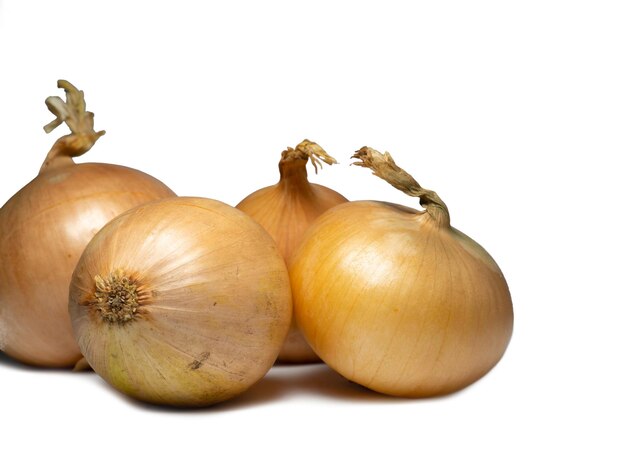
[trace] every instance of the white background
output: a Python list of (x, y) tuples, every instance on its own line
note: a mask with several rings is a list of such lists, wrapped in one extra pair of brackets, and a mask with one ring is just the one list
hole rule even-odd
[(111, 162), (136, 167), (161, 179), (179, 194), (212, 197), (234, 205), (251, 191), (276, 182), (279, 152), (307, 137), (318, 142), (342, 163), (310, 178), (339, 191), (350, 199), (381, 199), (414, 206), (418, 204), (364, 170), (348, 166), (348, 157), (363, 144), (388, 151), (427, 188), (436, 190), (449, 205), (453, 224), (486, 247), (500, 265), (510, 285), (516, 314), (514, 336), (505, 357), (489, 375), (460, 393), (434, 400), (393, 400), (350, 385), (324, 366), (277, 368), (241, 398), (207, 410), (180, 412), (144, 406), (119, 395), (94, 374), (36, 370), (16, 364), (0, 353), (0, 467), (4, 468), (340, 468), (571, 468), (625, 468), (625, 282), (623, 164), (626, 154), (626, 10), (622, 1), (349, 2), (345, 1), (108, 2), (0, 0), (0, 205), (35, 176), (50, 146), (66, 129), (46, 135), (41, 127), (53, 118), (44, 105), (44, 98), (57, 93), (56, 80), (64, 77), (85, 91), (88, 108), (96, 114), (96, 128), (108, 132), (81, 161)]

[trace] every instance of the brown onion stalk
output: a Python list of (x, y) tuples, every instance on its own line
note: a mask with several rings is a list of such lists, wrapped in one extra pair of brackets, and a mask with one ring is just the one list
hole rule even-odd
[(84, 248), (95, 233), (111, 219), (130, 208), (149, 201), (175, 195), (169, 188), (155, 178), (136, 170), (122, 166), (96, 163), (75, 164), (73, 159), (87, 152), (105, 132), (94, 130), (93, 113), (86, 110), (83, 92), (64, 80), (59, 80), (58, 86), (66, 91), (67, 101), (55, 96), (47, 98), (46, 105), (57, 118), (43, 128), (48, 132), (65, 122), (72, 132), (58, 139), (46, 157), (38, 176), (12, 197), (0, 210), (0, 349), (17, 360), (33, 365), (51, 367), (66, 367), (74, 365), (81, 355), (71, 330), (67, 302), (71, 274)]
[(406, 194), (418, 198), (425, 211), (379, 201), (360, 201), (343, 204), (325, 213), (311, 227), (291, 265), (291, 278), (296, 321), (313, 349), (324, 361), (346, 378), (376, 391), (396, 396), (419, 397), (445, 394), (461, 389), (486, 374), (502, 357), (512, 335), (513, 315), (511, 299), (507, 284), (497, 264), (480, 245), (450, 225), (449, 209), (435, 192), (422, 188), (410, 175), (396, 165), (390, 155), (364, 147), (355, 154), (357, 165), (372, 169), (375, 174)]
[[(280, 179), (277, 184), (256, 191), (242, 200), (236, 207), (249, 215), (264, 227), (276, 242), (281, 253), (289, 267), (292, 260), (294, 251), (298, 248), (305, 232), (315, 219), (330, 208), (347, 201), (342, 195), (324, 186), (308, 182), (306, 166), (309, 160), (316, 170), (324, 163), (331, 165), (337, 163), (320, 145), (308, 140), (304, 140), (294, 148), (290, 147), (283, 151), (279, 165)], [(279, 356), (280, 362), (299, 363), (314, 362), (319, 360), (299, 331), (293, 322)]]

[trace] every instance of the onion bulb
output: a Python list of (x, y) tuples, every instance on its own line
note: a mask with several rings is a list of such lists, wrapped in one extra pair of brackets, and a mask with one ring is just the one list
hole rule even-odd
[(106, 225), (87, 246), (74, 272), (70, 290), (70, 313), (75, 334), (84, 357), (95, 371), (115, 388), (137, 399), (151, 403), (175, 406), (203, 406), (225, 400), (239, 394), (263, 377), (275, 361), (290, 324), (292, 304), (288, 272), (273, 240), (260, 226), (244, 213), (218, 201), (199, 198), (171, 198), (140, 206), (125, 213)]
[[(338, 163), (317, 144), (306, 139), (294, 148), (289, 148), (283, 152), (279, 164), (280, 179), (277, 184), (259, 190), (244, 198), (236, 207), (248, 214), (264, 227), (276, 242), (280, 251), (289, 267), (295, 251), (301, 242), (305, 232), (314, 220), (330, 208), (348, 201), (342, 195), (324, 186), (310, 183), (307, 177), (306, 163), (310, 160), (316, 171), (322, 162), (329, 164)], [(294, 363), (314, 362), (319, 360), (299, 331), (293, 322), (279, 356), (279, 361)]]
[(290, 270), (296, 320), (314, 351), (331, 367), (348, 379), (378, 392), (402, 397), (421, 397), (447, 394), (465, 387), (487, 373), (502, 357), (512, 335), (513, 317), (512, 302), (506, 282), (497, 264), (480, 245), (450, 225), (449, 210), (435, 192), (423, 189), (410, 175), (398, 167), (389, 155), (364, 147), (353, 156), (360, 160), (356, 165), (372, 169), (375, 174), (411, 196), (419, 197), (424, 211), (385, 202), (363, 201), (345, 203), (325, 213), (312, 225), (294, 259)]
[(72, 272), (84, 248), (96, 232), (110, 220), (119, 214), (142, 203), (175, 195), (172, 191), (158, 180), (142, 172), (121, 166), (95, 163), (74, 164), (73, 158), (86, 153), (104, 133), (94, 131), (93, 113), (86, 111), (83, 93), (68, 82), (60, 79), (58, 86), (66, 90), (67, 102), (58, 97), (49, 97), (45, 104), (58, 117), (44, 128), (48, 133), (65, 121), (72, 133), (58, 139), (48, 154), (37, 177), (18, 192), (0, 209), (0, 348), (15, 359), (32, 365), (52, 367), (69, 367), (81, 357), (73, 335), (69, 318), (67, 300)]

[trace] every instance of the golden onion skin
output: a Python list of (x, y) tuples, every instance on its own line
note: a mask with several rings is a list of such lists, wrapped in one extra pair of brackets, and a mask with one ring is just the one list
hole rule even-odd
[[(84, 356), (95, 371), (114, 387), (135, 399), (156, 404), (187, 407), (204, 406), (219, 402), (240, 394), (264, 376), (276, 359), (291, 322), (292, 301), (287, 269), (272, 238), (246, 214), (220, 202), (201, 198), (173, 198), (141, 206), (127, 212), (104, 227), (88, 245), (75, 270), (70, 288), (70, 312), (76, 337)], [(114, 295), (112, 285), (125, 278), (124, 296)], [(110, 305), (126, 308), (128, 315), (122, 322)], [(132, 310), (127, 305), (136, 293), (136, 301)]]
[(513, 308), (508, 286), (497, 264), (481, 246), (451, 226), (448, 207), (435, 192), (423, 188), (405, 171), (396, 165), (391, 155), (364, 146), (355, 153), (356, 165), (371, 169), (374, 174), (410, 196), (418, 197), (425, 210), (421, 212), (401, 205), (372, 201), (349, 202), (329, 210), (311, 226), (291, 265), (291, 276), (295, 319), (312, 348), (327, 364), (348, 379), (378, 392), (403, 397), (425, 397), (447, 394), (461, 389), (477, 380), (493, 368), (503, 355), (511, 338), (513, 325)]
[(12, 197), (0, 210), (0, 326), (3, 338), (2, 350), (23, 363), (47, 367), (72, 367), (81, 356), (73, 335), (67, 309), (67, 300), (72, 273), (84, 248), (99, 229), (116, 216), (129, 209), (143, 203), (175, 195), (170, 189), (158, 180), (142, 172), (121, 166), (92, 163), (59, 167), (42, 173)]
[[(289, 268), (295, 251), (299, 246), (308, 227), (322, 214), (332, 207), (348, 201), (345, 197), (330, 188), (308, 182), (306, 166), (310, 155), (305, 153), (298, 158), (298, 151), (316, 144), (306, 140), (294, 149), (286, 149), (279, 164), (280, 179), (277, 184), (254, 192), (241, 201), (236, 207), (249, 215), (261, 225), (273, 237)], [(320, 361), (318, 357), (307, 343), (293, 321), (278, 359), (284, 363), (307, 363)], [(326, 163), (334, 163), (334, 159), (323, 153), (324, 157), (330, 158)], [(324, 152), (318, 145), (315, 149)]]
[(442, 229), (424, 212), (381, 202), (358, 201), (340, 205), (323, 215), (312, 227), (295, 258), (290, 270), (294, 302), (294, 313), (298, 325), (315, 352), (331, 367), (348, 379), (378, 392), (403, 397), (423, 397), (446, 394), (463, 388), (486, 374), (502, 357), (512, 334), (513, 316), (511, 300), (506, 282), (498, 266), (485, 250), (468, 237), (453, 228)]
[(68, 311), (67, 300), (72, 272), (83, 250), (95, 233), (114, 217), (131, 208), (143, 203), (175, 195), (168, 187), (158, 180), (142, 172), (122, 166), (96, 163), (75, 164), (73, 158), (86, 153), (104, 132), (93, 131), (93, 114), (85, 110), (84, 94), (62, 79), (58, 86), (66, 89), (68, 99), (67, 104), (57, 97), (50, 97), (45, 103), (59, 118), (45, 127), (47, 133), (65, 121), (73, 132), (57, 140), (47, 157), (38, 176), (12, 197), (0, 210), (0, 349), (21, 362), (42, 367), (71, 367), (80, 359), (80, 353), (72, 332)]
[(236, 207), (249, 215), (266, 229), (275, 241), (287, 264), (291, 263), (294, 252), (300, 244), (307, 229), (318, 217), (332, 207), (348, 201), (342, 195), (327, 187), (307, 182), (303, 183), (286, 182), (281, 180), (278, 184), (254, 192), (239, 203)]

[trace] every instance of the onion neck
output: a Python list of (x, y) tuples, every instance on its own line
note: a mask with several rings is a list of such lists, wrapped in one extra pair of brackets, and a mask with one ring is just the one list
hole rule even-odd
[(59, 138), (55, 143), (49, 152), (40, 169), (40, 173), (61, 167), (75, 164), (73, 158), (82, 155), (88, 151), (101, 136), (105, 134), (105, 130), (88, 134), (72, 134)]
[(40, 174), (51, 169), (75, 164), (73, 158), (85, 154), (106, 131), (94, 131), (94, 116), (92, 112), (87, 111), (83, 92), (65, 80), (59, 80), (57, 84), (59, 88), (63, 88), (66, 92), (66, 102), (56, 95), (46, 98), (46, 104), (48, 108), (57, 118), (43, 127), (47, 134), (63, 123), (70, 127), (71, 133), (58, 139), (49, 152), (40, 170)]
[(354, 165), (371, 169), (375, 175), (386, 181), (394, 187), (413, 197), (418, 197), (421, 205), (436, 224), (441, 227), (450, 227), (450, 215), (446, 205), (436, 192), (421, 187), (413, 177), (401, 168), (396, 165), (391, 155), (387, 152), (383, 154), (369, 147), (363, 147), (352, 156), (360, 161), (354, 163)]
[(278, 185), (278, 186), (287, 190), (307, 188), (311, 185), (308, 180), (306, 167), (307, 159), (288, 159), (282, 158), (279, 164), (280, 179)]

